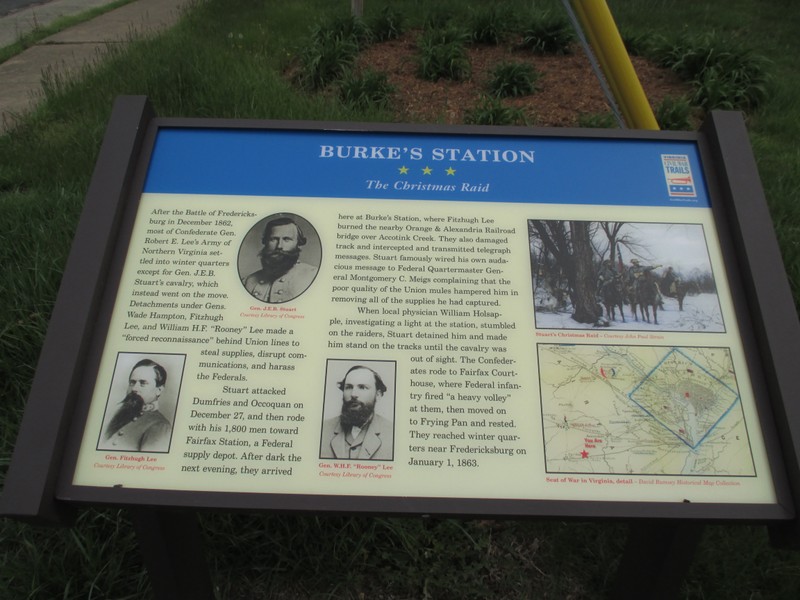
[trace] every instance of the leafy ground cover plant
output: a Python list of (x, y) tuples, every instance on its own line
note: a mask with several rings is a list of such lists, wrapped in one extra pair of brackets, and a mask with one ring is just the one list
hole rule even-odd
[(319, 90), (343, 76), (351, 66), (356, 56), (359, 47), (357, 41), (351, 37), (347, 37), (333, 29), (319, 27), (311, 36), (311, 42), (305, 47), (300, 55), (301, 68), (297, 76), (298, 83), (304, 88), (310, 90)]
[(668, 96), (656, 107), (655, 116), (658, 124), (661, 129), (670, 130), (691, 130), (691, 119), (692, 107), (688, 99), (684, 98), (673, 98)]
[(540, 75), (533, 66), (527, 63), (515, 62), (504, 62), (497, 66), (492, 72), (488, 87), (491, 94), (499, 98), (524, 96), (533, 93), (536, 88), (536, 82)]
[(636, 32), (629, 32), (622, 29), (620, 32), (625, 48), (630, 55), (635, 56), (648, 56), (649, 51), (651, 51), (653, 42), (653, 37), (650, 33)]
[(426, 3), (426, 8), (423, 19), (423, 28), (427, 30), (434, 30), (447, 28), (455, 22), (455, 17), (459, 11), (454, 11), (451, 6), (448, 6), (444, 3), (433, 3), (435, 4)]
[(569, 20), (565, 16), (547, 11), (532, 13), (526, 20), (522, 28), (522, 46), (540, 54), (570, 54), (572, 44), (575, 40), (574, 30)]
[(468, 19), (471, 41), (475, 43), (497, 45), (503, 43), (509, 36), (514, 29), (514, 18), (506, 6), (499, 4), (493, 4), (488, 6), (480, 6), (471, 10)]
[(465, 114), (465, 122), (468, 124), (485, 125), (522, 125), (526, 124), (525, 116), (523, 111), (517, 107), (507, 106), (502, 103), (499, 98), (487, 95), (482, 97), (476, 106)]
[(468, 36), (463, 30), (451, 25), (444, 28), (424, 31), (418, 42), (418, 74), (424, 79), (435, 81), (442, 79), (462, 80), (469, 77), (471, 69), (465, 46)]
[(372, 107), (385, 108), (389, 105), (394, 88), (388, 81), (387, 74), (369, 69), (359, 74), (351, 73), (345, 76), (341, 82), (339, 88), (341, 100), (352, 107), (362, 110), (366, 110)]
[(404, 19), (402, 14), (394, 9), (390, 6), (385, 6), (380, 13), (369, 22), (370, 29), (375, 42), (381, 42), (393, 39), (397, 39), (404, 32)]
[(587, 128), (614, 128), (618, 126), (617, 122), (613, 114), (609, 113), (587, 113), (585, 114), (580, 114), (577, 119), (577, 123), (578, 127)]
[(361, 18), (350, 15), (338, 16), (331, 18), (321, 29), (333, 32), (336, 36), (353, 41), (359, 48), (363, 48), (373, 41), (373, 32), (369, 25)]
[(670, 68), (686, 81), (691, 82), (695, 90), (691, 102), (707, 111), (715, 109), (733, 109), (753, 111), (763, 103), (767, 96), (768, 76), (765, 58), (740, 43), (713, 33), (700, 36), (683, 35), (675, 40), (659, 39), (654, 46), (651, 54), (661, 65)]

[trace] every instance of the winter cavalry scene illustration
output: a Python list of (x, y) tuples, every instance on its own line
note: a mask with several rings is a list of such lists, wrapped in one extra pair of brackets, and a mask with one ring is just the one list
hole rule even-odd
[(670, 224), (587, 221), (529, 220), (528, 227), (536, 326), (543, 329), (578, 329), (604, 327), (625, 330), (652, 330), (686, 332), (725, 332), (725, 327), (702, 224)]

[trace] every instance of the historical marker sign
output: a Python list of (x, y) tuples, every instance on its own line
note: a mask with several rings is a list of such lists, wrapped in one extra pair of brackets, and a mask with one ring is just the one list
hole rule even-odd
[(786, 519), (794, 514), (758, 355), (714, 167), (705, 139), (698, 134), (456, 130), (155, 120), (146, 141), (102, 300), (99, 332), (93, 338), (58, 495), (64, 500), (248, 508), (347, 510), (351, 504), (375, 512), (491, 513), (580, 516), (663, 516)]

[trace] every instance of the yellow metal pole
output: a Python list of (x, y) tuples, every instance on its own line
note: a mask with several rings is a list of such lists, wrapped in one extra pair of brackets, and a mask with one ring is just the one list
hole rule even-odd
[(625, 48), (610, 11), (605, 0), (571, 0), (576, 16), (580, 19), (586, 35), (592, 46), (622, 113), (629, 126), (634, 128), (656, 130), (660, 129)]
[(591, 51), (600, 67), (604, 79), (611, 93), (623, 120), (625, 125), (632, 127), (631, 115), (627, 113), (625, 108), (621, 103), (621, 94), (616, 82), (609, 77), (609, 69), (605, 58), (602, 53), (603, 49), (599, 43), (581, 3), (575, 0), (569, 0), (572, 4), (572, 11), (579, 22), (575, 26), (580, 26), (584, 37), (590, 48), (587, 52)]

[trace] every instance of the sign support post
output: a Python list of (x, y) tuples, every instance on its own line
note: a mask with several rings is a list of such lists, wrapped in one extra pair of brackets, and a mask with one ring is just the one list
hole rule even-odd
[(637, 600), (645, 597), (654, 600), (670, 600), (679, 597), (681, 587), (689, 570), (704, 529), (702, 524), (694, 522), (673, 523), (662, 521), (632, 522), (628, 527), (629, 533), (610, 597), (620, 600)]
[(147, 507), (131, 507), (128, 512), (133, 523), (142, 557), (149, 574), (155, 597), (159, 600), (214, 600), (214, 594), (203, 550), (204, 544), (195, 513), (187, 510), (166, 510)]

